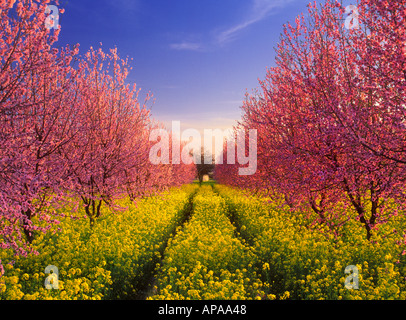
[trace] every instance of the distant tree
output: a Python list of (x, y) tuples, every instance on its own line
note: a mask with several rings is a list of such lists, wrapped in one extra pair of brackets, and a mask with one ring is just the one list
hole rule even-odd
[[(199, 181), (199, 185), (201, 185), (203, 181), (203, 177), (208, 174), (211, 178), (212, 177), (215, 167), (215, 160), (214, 155), (209, 152), (202, 147), (201, 150), (200, 154), (196, 155), (195, 156), (195, 160), (197, 172), (197, 174)], [(207, 160), (210, 159), (210, 161)], [(199, 160), (200, 157), (200, 162)]]

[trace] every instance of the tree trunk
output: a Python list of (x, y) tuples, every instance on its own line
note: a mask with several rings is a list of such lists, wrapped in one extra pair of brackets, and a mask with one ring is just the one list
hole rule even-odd
[(359, 201), (351, 200), (353, 205), (355, 208), (358, 214), (361, 223), (363, 223), (367, 233), (367, 239), (370, 240), (372, 235), (371, 231), (375, 224), (376, 220), (377, 206), (377, 201), (376, 204), (374, 200), (372, 203), (371, 214), (370, 220), (365, 217), (365, 210)]
[(27, 217), (25, 221), (24, 219), (23, 226), (23, 230), (26, 237), (26, 240), (31, 244), (34, 239), (34, 235), (33, 232), (28, 228), (30, 227), (28, 221), (30, 221), (32, 216), (32, 211), (33, 210), (29, 209), (25, 211), (23, 209), (22, 213)]
[(311, 207), (315, 213), (319, 216), (320, 222), (322, 224), (326, 222), (326, 221), (324, 213), (324, 209), (320, 208), (318, 208), (314, 201), (311, 201)]
[(356, 210), (361, 223), (363, 223), (367, 233), (367, 239), (370, 240), (372, 235), (371, 230), (375, 224), (378, 205), (378, 200), (373, 199), (374, 193), (373, 195), (374, 190), (371, 187), (371, 199), (372, 205), (371, 212), (371, 216), (368, 221), (365, 217), (365, 211), (364, 207), (362, 203), (361, 196), (357, 193), (356, 198), (353, 193), (350, 189), (348, 183), (346, 179), (344, 179), (344, 188), (352, 204)]
[(292, 209), (294, 208), (294, 205), (292, 200), (290, 196), (286, 194), (284, 194), (284, 199), (286, 204)]
[(99, 201), (96, 206), (96, 204), (97, 200), (86, 199), (87, 198), (82, 197), (83, 202), (84, 200), (85, 205), (84, 207), (86, 214), (89, 218), (90, 222), (90, 226), (91, 228), (94, 226), (96, 219), (100, 217), (101, 213), (101, 208), (103, 201), (104, 200), (98, 200)]

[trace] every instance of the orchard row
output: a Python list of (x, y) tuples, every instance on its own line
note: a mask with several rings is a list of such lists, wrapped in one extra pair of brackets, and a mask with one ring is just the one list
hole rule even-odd
[[(42, 300), (47, 299), (70, 300), (131, 299), (142, 298), (145, 294), (144, 289), (154, 272), (157, 263), (161, 261), (166, 244), (178, 226), (183, 223), (189, 211), (190, 200), (196, 189), (192, 184), (179, 188), (174, 188), (159, 195), (146, 198), (135, 204), (128, 199), (119, 204), (128, 207), (127, 211), (116, 214), (102, 207), (103, 214), (91, 228), (87, 219), (83, 217), (84, 209), (80, 209), (75, 218), (62, 218), (60, 224), (55, 226), (45, 234), (40, 234), (33, 241), (32, 245), (39, 254), (30, 254), (26, 257), (15, 256), (11, 249), (0, 251), (0, 259), (3, 261), (5, 272), (0, 279), (0, 299), (13, 300)], [(53, 278), (48, 289), (44, 285), (50, 274), (44, 272), (49, 266), (54, 266), (58, 272), (57, 279)]]
[[(346, 222), (347, 217), (337, 207), (351, 207), (357, 213), (355, 218), (364, 228), (367, 239), (371, 239), (375, 227), (405, 212), (406, 148), (406, 97), (405, 93), (406, 75), (406, 1), (358, 0), (357, 5), (358, 28), (345, 28), (344, 21), (348, 21), (345, 7), (337, 0), (326, 0), (319, 4), (309, 3), (307, 15), (302, 14), (296, 18), (295, 22), (286, 24), (277, 47), (275, 66), (268, 69), (265, 79), (261, 81), (259, 89), (246, 96), (240, 128), (246, 130), (253, 128), (258, 130), (258, 169), (255, 175), (247, 177), (238, 175), (239, 165), (219, 165), (216, 169), (217, 180), (222, 183), (251, 189), (273, 195), (283, 194), (286, 203), (292, 208), (307, 207), (319, 216), (319, 223), (338, 226)], [(223, 159), (228, 151), (225, 147)]]
[[(130, 68), (129, 61), (119, 58), (116, 48), (106, 53), (101, 49), (91, 49), (83, 55), (79, 55), (79, 45), (57, 48), (56, 43), (60, 29), (50, 30), (45, 25), (47, 1), (17, 0), (0, 0), (0, 7), (0, 130), (0, 249), (12, 248), (17, 255), (26, 255), (30, 250), (27, 244), (33, 241), (36, 233), (50, 229), (58, 218), (56, 210), (71, 201), (73, 207), (83, 206), (92, 226), (101, 213), (102, 206), (107, 205), (115, 210), (123, 209), (116, 206), (117, 200), (129, 196), (132, 200), (161, 191), (169, 187), (191, 182), (195, 175), (194, 165), (177, 164), (153, 165), (149, 160), (149, 153), (152, 143), (149, 139), (151, 131), (162, 126), (151, 118), (147, 104), (151, 97), (148, 93), (144, 99), (139, 98), (139, 89), (127, 83), (127, 78)], [(35, 217), (44, 224), (32, 223)], [(0, 260), (0, 275), (4, 272)]]

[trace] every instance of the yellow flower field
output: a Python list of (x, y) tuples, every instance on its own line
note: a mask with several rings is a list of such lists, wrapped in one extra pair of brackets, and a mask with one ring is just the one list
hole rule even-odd
[[(125, 199), (119, 204), (129, 208), (121, 213), (109, 212), (106, 208), (92, 229), (81, 211), (76, 219), (65, 218), (46, 234), (38, 234), (32, 245), (39, 255), (32, 254), (25, 258), (14, 256), (7, 250), (0, 250), (0, 258), (6, 270), (0, 280), (0, 300), (40, 300), (47, 299), (70, 300), (104, 299), (197, 300), (222, 300), (327, 299), (334, 300), (357, 299), (406, 299), (406, 263), (405, 232), (406, 220), (400, 215), (390, 221), (375, 228), (371, 241), (366, 240), (364, 227), (353, 219), (333, 232), (325, 226), (315, 223), (316, 219), (308, 216), (308, 212), (294, 210), (266, 197), (255, 196), (241, 190), (219, 185), (187, 185), (180, 188), (174, 188), (160, 195), (143, 199), (134, 204)], [(46, 272), (47, 266), (55, 266), (57, 275)]]
[[(255, 247), (254, 252), (263, 265), (261, 272), (262, 279), (269, 287), (268, 295), (283, 296), (286, 291), (290, 292), (290, 298), (295, 299), (406, 299), (406, 290), (405, 225), (406, 221), (404, 217), (399, 216), (394, 220), (379, 226), (375, 231), (372, 241), (366, 240), (363, 227), (352, 220), (342, 227), (337, 236), (321, 225), (312, 225), (300, 214), (290, 212), (288, 208), (268, 199), (245, 194), (242, 191), (222, 186), (215, 186), (216, 191), (226, 200), (243, 237)], [(351, 273), (345, 273), (345, 268), (352, 265), (356, 266), (359, 274), (358, 283), (359, 288), (347, 289), (344, 282)]]
[[(168, 239), (184, 218), (191, 194), (195, 191), (195, 186), (190, 185), (179, 189), (174, 189), (159, 196), (143, 199), (136, 205), (130, 202), (120, 204), (128, 206), (128, 210), (123, 213), (116, 214), (105, 212), (94, 226), (90, 229), (88, 219), (72, 220), (68, 218), (62, 220), (59, 226), (63, 232), (55, 233), (51, 231), (45, 235), (39, 235), (35, 240), (32, 247), (41, 253), (37, 256), (31, 255), (26, 258), (13, 257), (9, 251), (0, 251), (0, 259), (6, 267), (5, 273), (0, 279), (0, 299), (60, 299), (64, 300), (111, 299), (127, 299), (136, 297), (139, 293), (139, 288), (143, 286), (153, 272)], [(44, 282), (49, 275), (44, 273), (45, 269), (49, 264), (57, 267), (59, 272), (58, 279), (59, 289), (45, 289)]]
[(169, 244), (164, 254), (164, 259), (158, 277), (158, 292), (152, 299), (231, 299), (260, 299), (263, 294), (263, 284), (256, 274), (256, 258), (251, 247), (242, 242), (235, 235), (236, 230), (227, 216), (227, 209), (224, 199), (214, 194), (210, 186), (203, 186), (193, 200), (194, 206), (193, 217)]

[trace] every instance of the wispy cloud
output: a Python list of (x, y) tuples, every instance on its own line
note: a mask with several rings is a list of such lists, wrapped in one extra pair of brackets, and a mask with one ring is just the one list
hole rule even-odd
[(216, 47), (224, 45), (236, 39), (240, 35), (242, 31), (254, 24), (263, 20), (276, 12), (276, 9), (280, 9), (298, 0), (250, 0), (250, 7), (245, 16), (242, 17), (240, 22), (223, 29), (212, 30), (210, 39), (202, 40), (200, 34), (199, 36), (191, 34), (184, 35), (184, 38), (170, 44), (170, 49), (181, 51), (209, 51)]
[(252, 0), (252, 4), (251, 9), (243, 21), (225, 30), (219, 32), (216, 37), (217, 44), (224, 44), (231, 41), (235, 39), (241, 31), (254, 24), (266, 18), (272, 13), (274, 9), (281, 8), (296, 0)]
[(179, 51), (183, 50), (192, 51), (199, 51), (203, 48), (201, 43), (194, 42), (190, 42), (184, 41), (185, 42), (178, 43), (174, 43), (170, 45), (170, 48), (174, 50), (179, 50)]

